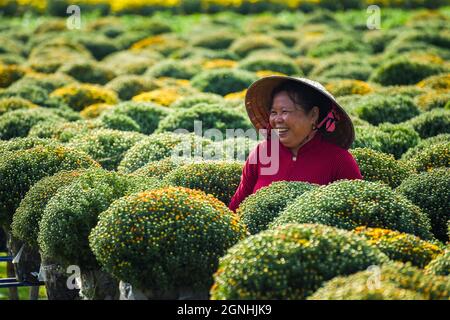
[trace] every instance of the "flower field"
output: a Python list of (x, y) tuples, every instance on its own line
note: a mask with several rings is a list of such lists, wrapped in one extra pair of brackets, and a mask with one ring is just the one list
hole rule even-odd
[[(33, 281), (31, 272), (40, 272), (48, 299), (190, 299), (427, 300), (450, 299), (450, 7), (440, 7), (440, 1), (406, 1), (402, 9), (401, 1), (381, 1), (381, 25), (373, 30), (365, 24), (371, 16), (365, 9), (375, 1), (281, 1), (106, 1), (82, 0), (80, 28), (70, 28), (65, 1), (0, 0), (0, 252), (22, 255), (14, 270), (20, 280)], [(246, 89), (257, 79), (276, 74), (305, 77), (321, 82), (337, 99), (353, 120), (356, 136), (350, 151), (359, 166), (364, 180), (343, 180), (324, 186), (300, 182), (279, 181), (250, 195), (234, 213), (227, 206), (240, 182), (244, 162), (260, 136), (228, 136), (229, 129), (252, 131), (244, 104)], [(0, 288), (0, 299), (8, 299), (9, 290)], [(2, 264), (0, 277), (7, 277)], [(73, 287), (66, 285), (73, 274)]]

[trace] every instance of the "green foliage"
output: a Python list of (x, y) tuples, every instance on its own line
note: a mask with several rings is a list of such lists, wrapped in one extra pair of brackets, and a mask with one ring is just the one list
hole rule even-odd
[(438, 246), (432, 243), (422, 240), (416, 236), (386, 229), (376, 228), (359, 227), (355, 229), (356, 233), (364, 237), (373, 245), (388, 256), (392, 260), (403, 262), (410, 262), (411, 264), (420, 268), (424, 268), (435, 257), (444, 251)]
[(142, 76), (134, 75), (122, 75), (115, 78), (106, 84), (105, 88), (112, 90), (117, 93), (118, 97), (122, 100), (131, 100), (135, 96), (143, 92), (150, 91), (157, 88), (156, 84)]
[(113, 70), (107, 68), (95, 63), (91, 62), (72, 62), (59, 67), (58, 71), (69, 75), (81, 82), (86, 83), (100, 84), (103, 85), (112, 80), (116, 76)]
[(264, 35), (257, 34), (255, 35), (249, 35), (242, 37), (240, 37), (234, 41), (231, 45), (229, 49), (233, 52), (237, 54), (238, 56), (243, 57), (247, 56), (251, 52), (256, 50), (267, 49), (281, 49), (284, 47), (282, 43), (272, 37)]
[(429, 171), (436, 168), (445, 167), (450, 167), (450, 142), (441, 142), (426, 147), (421, 151), (417, 154), (413, 156), (407, 161), (410, 166), (415, 170), (419, 172)]
[(375, 70), (370, 79), (385, 86), (394, 85), (403, 85), (414, 84), (427, 77), (441, 73), (447, 70), (441, 65), (427, 61), (413, 60), (406, 56), (400, 56), (383, 64)]
[(15, 237), (23, 241), (32, 247), (38, 249), (38, 243), (37, 241), (39, 229), (39, 224), (47, 204), (54, 195), (62, 188), (70, 184), (80, 176), (84, 172), (80, 170), (78, 171), (62, 171), (58, 172), (54, 175), (44, 178), (35, 183), (26, 194), (13, 216), (11, 227), (12, 232)]
[(450, 249), (446, 249), (445, 252), (437, 257), (427, 265), (425, 269), (427, 273), (443, 276), (449, 276), (450, 274)]
[(156, 161), (169, 157), (189, 157), (193, 156), (198, 157), (202, 157), (202, 149), (212, 142), (208, 139), (204, 139), (194, 134), (186, 135), (171, 133), (162, 133), (160, 134), (154, 134), (145, 139), (142, 140), (132, 147), (125, 155), (118, 168), (120, 172), (130, 173), (142, 167), (149, 162)]
[(425, 139), (421, 140), (416, 146), (412, 147), (405, 152), (402, 156), (401, 158), (402, 160), (406, 160), (410, 159), (419, 153), (426, 148), (432, 145), (442, 142), (450, 142), (450, 134), (438, 134), (438, 135)]
[(99, 129), (97, 130), (89, 131), (84, 135), (80, 135), (70, 143), (67, 146), (84, 152), (90, 156), (102, 166), (105, 170), (115, 170), (123, 158), (124, 154), (139, 141), (145, 138), (144, 135), (134, 132), (126, 132), (108, 129)]
[(239, 220), (224, 204), (200, 191), (170, 187), (131, 195), (120, 199), (113, 203), (108, 210), (100, 215), (99, 222), (90, 235), (90, 247), (103, 268), (117, 278), (130, 283), (136, 288), (146, 288), (156, 292), (185, 288), (191, 288), (199, 290), (206, 290), (212, 285), (212, 274), (216, 270), (219, 258), (230, 247), (246, 236), (245, 227)]
[[(326, 281), (340, 275), (348, 275), (365, 269), (371, 265), (383, 263), (387, 260), (386, 256), (358, 236), (348, 231), (322, 225), (299, 224), (289, 224), (272, 230), (268, 230), (252, 236), (240, 242), (229, 250), (225, 256), (221, 258), (219, 267), (214, 276), (215, 283), (211, 289), (211, 298), (216, 300), (229, 299), (304, 299), (315, 291)], [(324, 260), (322, 255), (326, 252), (328, 258)]]
[(377, 127), (383, 132), (388, 134), (386, 135), (382, 135), (381, 139), (383, 152), (389, 153), (393, 155), (397, 160), (406, 152), (411, 148), (415, 147), (419, 143), (420, 139), (419, 135), (414, 129), (409, 126), (402, 124), (397, 124), (383, 123)]
[(381, 183), (370, 182), (361, 180), (341, 180), (320, 188), (310, 191), (299, 197), (287, 207), (273, 222), (269, 227), (274, 227), (288, 223), (320, 223), (350, 230), (360, 226), (383, 228), (414, 234), (424, 239), (432, 239), (430, 220), (422, 211), (405, 197), (391, 190), (391, 188)]
[(166, 176), (165, 181), (171, 185), (201, 190), (208, 194), (210, 194), (226, 204), (228, 204), (230, 201), (240, 183), (242, 171), (243, 163), (228, 161), (206, 161), (204, 162), (197, 162), (186, 164), (175, 169)]
[(90, 121), (83, 121), (65, 122), (42, 122), (34, 126), (30, 131), (28, 136), (35, 138), (51, 139), (56, 140), (62, 143), (65, 143), (70, 141), (77, 136), (82, 134), (86, 134), (88, 131), (101, 128), (102, 124), (98, 122)]
[(41, 122), (65, 122), (64, 118), (57, 115), (53, 110), (44, 108), (35, 108), (31, 109), (21, 109), (13, 111), (8, 112), (0, 116), (0, 139), (7, 140), (18, 137), (23, 137), (27, 136), (31, 128), (35, 125)]
[(209, 70), (201, 72), (193, 77), (191, 82), (192, 86), (203, 92), (209, 92), (218, 94), (223, 96), (227, 94), (244, 90), (257, 80), (256, 75), (248, 71), (233, 69), (218, 69), (214, 70)]
[(279, 72), (287, 75), (294, 76), (299, 76), (303, 75), (301, 69), (297, 66), (293, 60), (286, 57), (280, 56), (269, 56), (267, 57), (262, 55), (260, 56), (252, 56), (242, 60), (239, 62), (238, 67), (241, 69), (255, 72), (262, 70), (267, 70)]
[(217, 50), (223, 49), (227, 49), (236, 38), (236, 35), (231, 33), (227, 30), (221, 31), (223, 30), (217, 30), (219, 31), (208, 32), (199, 35), (192, 40), (192, 45), (194, 46)]
[(386, 122), (395, 123), (399, 123), (412, 118), (420, 113), (419, 110), (412, 99), (407, 97), (398, 95), (396, 96), (370, 95), (362, 99), (355, 110), (356, 114), (362, 119), (365, 120), (374, 125)]
[(195, 74), (199, 72), (199, 68), (193, 65), (189, 65), (189, 64), (181, 61), (173, 60), (164, 60), (159, 62), (152, 66), (146, 71), (145, 75), (154, 78), (167, 77), (181, 79), (191, 79)]
[(202, 133), (209, 129), (218, 129), (224, 136), (227, 129), (239, 129), (248, 130), (252, 127), (247, 117), (238, 111), (228, 108), (218, 104), (211, 104), (201, 103), (187, 109), (180, 109), (170, 114), (160, 122), (156, 131), (157, 133), (174, 131), (178, 129), (183, 129), (189, 132), (196, 132), (196, 128), (195, 121), (201, 121)]
[(187, 109), (201, 103), (212, 104), (221, 104), (225, 102), (223, 98), (219, 95), (211, 93), (201, 93), (199, 94), (195, 94), (191, 96), (183, 97), (179, 99), (170, 105), (171, 110), (172, 109)]
[(64, 266), (77, 265), (85, 269), (97, 269), (98, 265), (89, 247), (88, 237), (91, 230), (96, 226), (98, 214), (107, 209), (112, 202), (124, 195), (130, 186), (126, 176), (98, 169), (86, 172), (66, 187), (60, 190), (48, 201), (39, 224), (38, 242), (43, 259), (51, 259), (60, 263)]
[(402, 162), (396, 161), (393, 156), (367, 148), (356, 148), (350, 151), (357, 163), (364, 180), (369, 181), (376, 182), (380, 181), (388, 185), (392, 188), (394, 188), (401, 184), (402, 181), (413, 173), (412, 169)]
[(267, 229), (269, 225), (285, 208), (287, 206), (302, 194), (315, 188), (316, 186), (305, 182), (283, 181), (278, 181), (260, 189), (255, 193), (249, 196), (242, 202), (237, 210), (237, 214), (241, 217), (242, 221), (246, 224), (251, 234), (256, 234)]
[(441, 168), (430, 171), (412, 175), (404, 180), (397, 190), (408, 198), (412, 202), (421, 208), (429, 217), (431, 221), (432, 231), (436, 238), (444, 242), (449, 241), (447, 230), (447, 225), (450, 218), (450, 192), (450, 170), (447, 165), (447, 168)]
[(97, 163), (85, 154), (81, 152), (61, 146), (47, 145), (49, 146), (39, 146), (29, 149), (12, 152), (3, 153), (0, 162), (0, 179), (2, 182), (0, 186), (0, 223), (8, 229), (11, 222), (13, 214), (19, 205), (22, 199), (33, 184), (46, 176), (50, 176), (62, 170), (71, 170), (99, 166)]
[(439, 134), (450, 133), (450, 110), (435, 109), (428, 112), (423, 113), (413, 118), (406, 122), (408, 124), (412, 126), (416, 132), (418, 132), (421, 138), (427, 138), (432, 137)]
[(171, 113), (171, 110), (165, 107), (163, 107), (154, 103), (125, 102), (124, 102), (116, 106), (110, 111), (107, 112), (112, 115), (124, 115), (130, 117), (139, 127), (138, 131), (144, 134), (149, 134), (153, 133), (158, 126), (159, 122), (164, 118)]
[[(373, 269), (359, 272), (349, 276), (343, 277), (337, 277), (326, 283), (312, 295), (307, 299), (312, 300), (367, 300), (365, 299), (378, 300), (382, 299), (391, 300), (401, 300), (405, 299), (412, 300), (447, 300), (450, 287), (448, 280), (444, 277), (440, 276), (427, 275), (421, 270), (408, 264), (396, 262), (382, 265), (380, 269), (376, 271)], [(374, 271), (380, 275), (379, 285), (375, 284), (368, 286), (370, 279), (373, 279)]]
[(24, 109), (30, 109), (37, 108), (37, 105), (36, 105), (30, 101), (27, 100), (19, 97), (12, 97), (10, 98), (6, 98), (0, 99), (0, 116), (10, 111)]

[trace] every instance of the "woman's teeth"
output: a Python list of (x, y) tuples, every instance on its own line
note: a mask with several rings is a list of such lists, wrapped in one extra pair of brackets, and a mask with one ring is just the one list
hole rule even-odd
[(284, 128), (282, 129), (276, 129), (278, 133), (284, 133), (288, 131), (288, 129)]

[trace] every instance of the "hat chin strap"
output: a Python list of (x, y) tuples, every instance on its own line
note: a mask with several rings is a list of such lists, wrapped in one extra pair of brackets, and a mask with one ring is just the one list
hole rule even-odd
[(338, 117), (337, 111), (334, 105), (333, 105), (331, 110), (319, 124), (317, 125), (316, 130), (317, 130), (323, 126), (324, 124), (325, 126), (325, 130), (328, 132), (333, 132), (335, 129), (335, 124), (339, 119), (339, 115)]

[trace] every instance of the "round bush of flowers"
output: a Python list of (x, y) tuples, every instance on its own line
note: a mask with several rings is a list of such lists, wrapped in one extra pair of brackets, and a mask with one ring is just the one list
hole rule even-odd
[(104, 169), (111, 170), (115, 170), (122, 159), (125, 153), (139, 141), (145, 138), (145, 136), (139, 133), (133, 132), (125, 132), (117, 130), (105, 129), (97, 129), (99, 130), (90, 131), (84, 135), (80, 135), (75, 139), (72, 140), (67, 146), (84, 152), (90, 156), (100, 164)]
[(15, 65), (5, 65), (0, 63), (0, 88), (5, 88), (11, 85), (11, 84), (19, 79), (25, 75), (25, 70), (19, 66)]
[(199, 68), (182, 61), (172, 60), (164, 60), (159, 62), (152, 66), (146, 71), (145, 75), (154, 78), (167, 77), (179, 79), (191, 79), (195, 74), (199, 72)]
[(62, 143), (68, 142), (78, 135), (87, 133), (89, 131), (94, 129), (98, 129), (102, 127), (102, 123), (91, 121), (76, 121), (72, 122), (42, 122), (32, 127), (28, 135), (30, 137), (56, 140)]
[(219, 95), (211, 93), (201, 93), (181, 98), (176, 101), (172, 104), (170, 106), (171, 109), (187, 109), (201, 103), (214, 104), (219, 104), (224, 103), (223, 97)]
[(450, 93), (448, 92), (431, 91), (420, 95), (415, 98), (415, 101), (418, 106), (421, 110), (427, 111), (438, 108), (444, 108), (446, 104), (450, 101)]
[(94, 62), (87, 62), (75, 61), (62, 65), (57, 71), (67, 74), (71, 76), (75, 79), (81, 82), (86, 83), (90, 83), (103, 85), (107, 83), (113, 79), (116, 75), (113, 70), (109, 69)]
[(351, 230), (359, 226), (363, 226), (383, 228), (414, 234), (424, 239), (432, 239), (430, 220), (420, 209), (403, 196), (393, 191), (386, 184), (357, 180), (341, 180), (326, 186), (310, 191), (299, 197), (287, 207), (273, 222), (269, 227), (274, 227), (288, 223), (319, 223), (344, 229)]
[(32, 185), (44, 177), (52, 175), (61, 170), (70, 170), (100, 166), (84, 153), (68, 148), (61, 146), (47, 145), (49, 146), (39, 146), (29, 149), (3, 153), (0, 162), (0, 179), (2, 182), (0, 185), (0, 223), (8, 228), (11, 222), (13, 214), (24, 196)]
[(424, 79), (430, 76), (445, 72), (445, 68), (442, 64), (434, 63), (425, 60), (413, 59), (409, 56), (400, 56), (384, 63), (375, 70), (371, 77), (372, 81), (379, 83), (385, 86), (394, 85), (402, 85), (415, 84)]
[(427, 88), (437, 90), (449, 90), (450, 88), (450, 73), (445, 73), (447, 74), (441, 74), (428, 77), (418, 83), (417, 86), (421, 88)]
[(371, 86), (371, 85), (363, 81), (357, 80), (348, 79), (346, 80), (337, 80), (329, 82), (326, 86), (327, 90), (331, 93), (336, 97), (356, 94), (359, 95), (365, 95), (373, 92), (374, 89)]
[(169, 157), (186, 157), (197, 156), (201, 157), (203, 148), (212, 142), (211, 140), (202, 138), (194, 134), (184, 135), (185, 134), (165, 133), (154, 134), (134, 145), (125, 155), (118, 168), (118, 171), (130, 173), (142, 167), (149, 162), (156, 161)]
[(249, 87), (252, 83), (258, 79), (255, 74), (244, 70), (232, 69), (217, 69), (213, 70), (209, 70), (201, 72), (192, 78), (191, 82), (193, 87), (203, 92), (209, 92), (218, 94), (223, 96), (230, 93), (243, 90)]
[(374, 182), (379, 181), (385, 183), (393, 188), (397, 187), (402, 181), (414, 172), (405, 164), (396, 160), (393, 156), (367, 148), (356, 148), (351, 150), (351, 153), (355, 159), (358, 165), (364, 180)]
[[(322, 283), (339, 275), (348, 275), (365, 269), (371, 265), (385, 262), (387, 257), (360, 237), (350, 232), (327, 226), (310, 224), (290, 224), (271, 230), (267, 230), (243, 240), (228, 250), (227, 254), (220, 259), (219, 267), (214, 275), (215, 282), (211, 289), (211, 297), (216, 300), (231, 299), (304, 299), (318, 289)], [(328, 258), (324, 260), (325, 253)]]
[(8, 140), (0, 140), (0, 154), (10, 151), (16, 151), (29, 149), (33, 148), (37, 146), (42, 146), (55, 145), (59, 143), (53, 140), (49, 139), (45, 139), (33, 137), (24, 137), (22, 138), (15, 138)]
[(350, 299), (354, 300), (363, 299), (385, 299), (389, 300), (393, 299), (428, 300), (447, 300), (450, 287), (448, 280), (445, 277), (425, 274), (424, 272), (416, 267), (398, 262), (392, 262), (383, 265), (377, 269), (376, 267), (365, 271), (361, 271), (349, 276), (337, 277), (327, 282), (318, 290), (307, 299), (312, 300), (333, 300)]
[(236, 212), (247, 226), (250, 233), (255, 234), (267, 229), (269, 225), (285, 208), (289, 204), (304, 193), (313, 189), (317, 186), (304, 182), (278, 181), (278, 182), (274, 182), (268, 186), (262, 188), (255, 193), (246, 198), (240, 205)]
[(117, 105), (110, 111), (107, 113), (115, 115), (124, 115), (129, 117), (137, 123), (140, 129), (139, 132), (146, 134), (150, 134), (154, 132), (158, 125), (161, 120), (171, 113), (171, 110), (153, 103), (144, 103), (134, 102), (128, 101), (130, 102), (124, 102)]
[(404, 124), (400, 124), (382, 123), (378, 127), (383, 133), (387, 133), (387, 135), (380, 135), (381, 148), (383, 152), (392, 154), (397, 160), (409, 149), (414, 147), (418, 144), (420, 140), (420, 136), (414, 129), (409, 126)]
[(432, 231), (436, 238), (444, 242), (449, 240), (447, 233), (447, 225), (450, 218), (450, 169), (448, 168), (439, 168), (428, 172), (424, 172), (410, 176), (404, 180), (397, 190), (408, 198), (412, 202), (421, 208), (429, 217), (431, 221)]
[(302, 71), (295, 63), (291, 58), (280, 56), (264, 56), (251, 56), (244, 59), (239, 62), (238, 67), (241, 69), (255, 72), (263, 70), (269, 70), (278, 72), (289, 75), (295, 76), (299, 76), (304, 75)]
[(45, 90), (48, 94), (55, 90), (59, 88), (67, 85), (76, 83), (76, 80), (70, 76), (62, 73), (47, 74), (43, 73), (29, 73), (19, 80), (12, 84), (10, 88), (34, 86), (40, 87)]
[(433, 110), (423, 113), (413, 118), (406, 122), (408, 124), (412, 126), (416, 132), (418, 132), (421, 138), (428, 138), (440, 134), (446, 133), (450, 133), (450, 110), (442, 109), (433, 109)]
[(203, 132), (209, 129), (216, 129), (225, 135), (227, 129), (241, 129), (246, 130), (252, 128), (251, 124), (246, 116), (239, 112), (218, 104), (209, 105), (209, 104), (202, 103), (187, 109), (180, 109), (170, 114), (160, 122), (156, 131), (160, 133), (174, 131), (178, 129), (184, 129), (190, 132), (194, 132), (196, 128), (195, 121), (200, 121), (201, 127)]
[(404, 160), (408, 160), (412, 158), (428, 147), (432, 145), (437, 144), (441, 142), (450, 142), (450, 133), (446, 133), (448, 134), (439, 134), (435, 136), (425, 139), (421, 140), (416, 146), (410, 148), (402, 155), (401, 159)]
[(359, 125), (355, 127), (355, 139), (351, 147), (354, 148), (368, 148), (379, 151), (383, 152), (383, 141), (389, 140), (389, 135), (381, 130), (377, 127), (370, 125)]
[(0, 99), (0, 115), (2, 115), (6, 113), (7, 112), (22, 109), (30, 109), (37, 108), (38, 106), (28, 100), (24, 99), (20, 97), (9, 97), (11, 98), (6, 98)]
[(0, 98), (20, 97), (21, 98), (26, 99), (35, 104), (40, 106), (52, 108), (59, 108), (64, 105), (64, 101), (57, 97), (50, 97), (46, 90), (39, 86), (33, 85), (21, 84), (16, 86), (11, 86), (6, 89), (0, 91)]
[(109, 104), (103, 103), (95, 103), (85, 108), (79, 113), (82, 118), (85, 119), (94, 119), (98, 117), (104, 112), (108, 110), (110, 110), (115, 107), (114, 106)]
[(32, 186), (20, 203), (20, 204), (14, 214), (11, 226), (12, 234), (17, 238), (23, 241), (32, 247), (38, 248), (37, 237), (38, 239), (39, 226), (38, 224), (42, 217), (45, 208), (50, 199), (62, 188), (70, 184), (80, 176), (83, 171), (79, 170), (74, 171), (61, 171), (52, 176), (46, 177), (40, 180)]
[(408, 160), (408, 164), (418, 172), (429, 171), (436, 168), (445, 167), (450, 167), (450, 142), (441, 142), (433, 145), (428, 146), (420, 152)]
[(23, 137), (27, 136), (31, 128), (35, 125), (41, 122), (65, 122), (65, 119), (57, 115), (52, 109), (42, 108), (34, 108), (32, 109), (22, 109), (8, 112), (0, 116), (0, 139), (5, 140), (18, 137)]
[(317, 44), (309, 48), (306, 52), (308, 56), (315, 57), (324, 57), (329, 56), (337, 52), (366, 53), (368, 50), (367, 46), (362, 42), (358, 41), (354, 37), (343, 34), (335, 33), (331, 33), (326, 35), (317, 42)]
[(106, 84), (105, 88), (109, 89), (117, 93), (118, 97), (122, 100), (131, 100), (135, 96), (143, 92), (149, 91), (153, 90), (157, 88), (156, 84), (148, 79), (142, 76), (134, 75), (122, 75), (115, 78)]
[(118, 102), (118, 98), (116, 93), (112, 90), (106, 89), (100, 86), (89, 84), (76, 84), (72, 85), (69, 85), (58, 89), (52, 92), (50, 96), (53, 97), (59, 97), (73, 109), (77, 111), (81, 111), (86, 107), (93, 104), (98, 103), (105, 103), (114, 105)]
[(235, 192), (241, 180), (242, 169), (243, 165), (239, 162), (229, 161), (205, 161), (201, 162), (196, 162), (184, 165), (177, 168), (172, 171), (166, 176), (165, 181), (171, 185), (201, 190), (208, 194), (211, 194), (218, 199), (226, 204), (228, 204)]
[(434, 244), (423, 240), (413, 235), (387, 229), (377, 228), (358, 227), (354, 231), (368, 240), (370, 244), (375, 246), (392, 260), (403, 262), (408, 262), (420, 268), (424, 268), (430, 261), (443, 252), (443, 250)]
[(194, 46), (201, 47), (216, 50), (227, 49), (236, 38), (237, 36), (228, 30), (218, 30), (216, 31), (203, 33), (192, 39), (192, 45)]
[(243, 57), (247, 56), (250, 52), (263, 49), (280, 49), (284, 48), (283, 43), (270, 36), (259, 34), (255, 34), (237, 38), (233, 42), (229, 48), (232, 52), (236, 53), (238, 56)]
[(175, 295), (169, 298), (178, 298), (177, 291), (182, 288), (189, 288), (195, 291), (207, 291), (212, 283), (212, 274), (216, 270), (219, 259), (227, 249), (246, 236), (246, 229), (237, 216), (230, 211), (225, 205), (213, 197), (199, 191), (182, 188), (169, 187), (135, 194), (119, 199), (112, 204), (107, 211), (100, 214), (99, 222), (90, 235), (90, 245), (97, 259), (105, 270), (117, 278), (127, 282), (138, 288), (150, 290), (156, 298), (170, 291)]
[(209, 160), (230, 160), (245, 161), (248, 157), (251, 151), (255, 148), (258, 143), (258, 141), (248, 137), (232, 137), (224, 140), (215, 142), (209, 145), (205, 150), (203, 157)]
[(366, 98), (361, 100), (355, 110), (357, 116), (364, 120), (365, 120), (374, 125), (377, 125), (384, 122), (399, 123), (410, 119), (419, 114), (419, 110), (412, 99), (408, 97), (398, 95), (391, 96), (371, 95)]
[(58, 192), (49, 200), (39, 223), (38, 242), (43, 259), (51, 259), (60, 263), (64, 266), (75, 265), (89, 269), (98, 267), (96, 261), (89, 247), (88, 237), (91, 230), (97, 223), (98, 214), (107, 209), (112, 202), (126, 194), (130, 184), (126, 176), (100, 169), (86, 171), (69, 185)]
[(161, 179), (165, 178), (170, 172), (185, 165), (185, 164), (189, 163), (189, 159), (168, 157), (157, 161), (152, 161), (143, 166), (132, 173), (133, 175), (141, 177), (145, 177)]
[(140, 126), (130, 117), (126, 115), (122, 114), (109, 113), (105, 113), (99, 117), (97, 122), (100, 127), (116, 130), (125, 131), (131, 131), (140, 132)]
[(450, 274), (450, 249), (446, 249), (442, 254), (437, 257), (428, 264), (425, 269), (426, 272), (431, 274), (445, 276), (449, 276)]
[[(132, 101), (139, 102), (152, 102), (164, 106), (169, 106), (174, 103), (179, 99), (197, 93), (194, 89), (182, 83), (181, 84), (165, 86), (148, 92), (144, 92), (132, 98)], [(188, 81), (186, 80), (179, 80), (182, 81)]]

